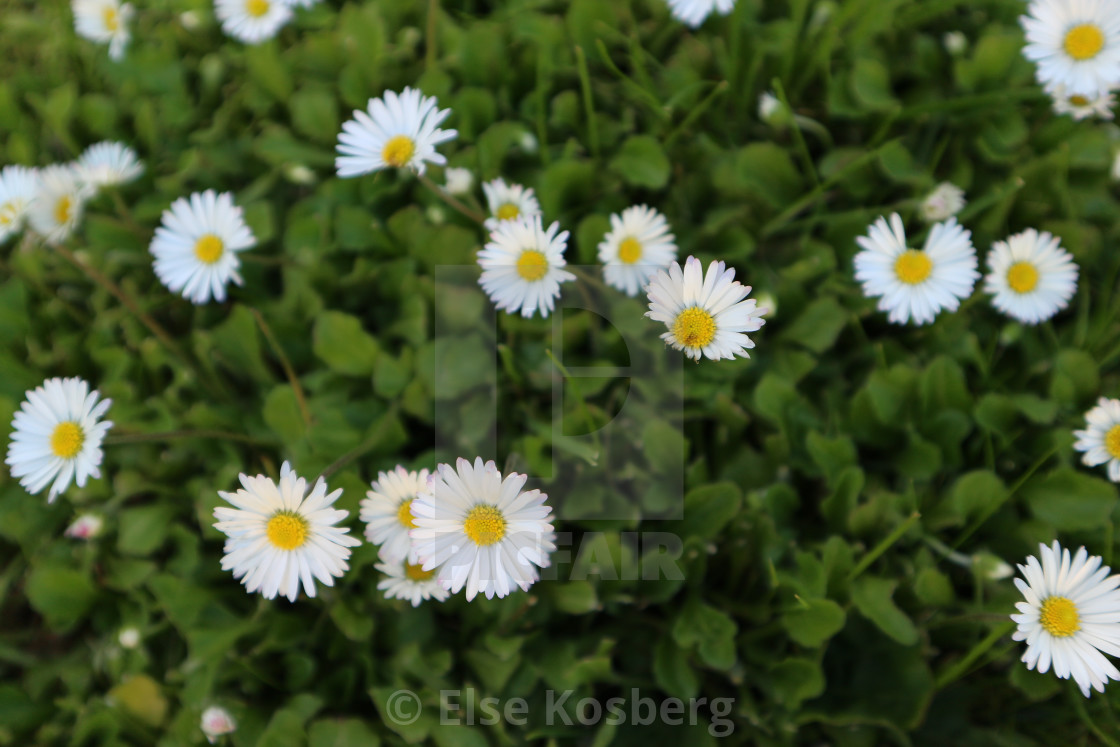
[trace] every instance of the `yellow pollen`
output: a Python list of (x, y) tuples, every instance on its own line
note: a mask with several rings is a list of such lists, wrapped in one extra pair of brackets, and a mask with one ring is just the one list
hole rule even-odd
[(56, 223), (61, 225), (67, 223), (70, 219), (71, 215), (72, 201), (69, 196), (61, 196), (55, 204), (54, 216)]
[(398, 167), (403, 167), (409, 162), (413, 155), (415, 148), (415, 144), (412, 139), (404, 135), (396, 135), (387, 141), (383, 148), (382, 154), (382, 158), (384, 162), (391, 166)]
[(84, 442), (84, 434), (81, 428), (77, 423), (68, 421), (57, 424), (50, 438), (50, 446), (53, 453), (57, 456), (64, 459), (73, 459), (80, 451)]
[(1087, 97), (1080, 95), (1073, 95), (1068, 98), (1069, 104), (1073, 106), (1082, 107), (1090, 105), (1090, 101)]
[(520, 213), (519, 207), (513, 203), (505, 203), (498, 207), (495, 215), (499, 221), (510, 220), (518, 217)]
[(119, 23), (118, 12), (116, 8), (112, 6), (106, 6), (103, 10), (103, 22), (107, 31), (112, 32), (116, 32), (119, 28)]
[(522, 252), (517, 262), (517, 270), (519, 275), (524, 279), (530, 281), (537, 281), (544, 277), (547, 272), (549, 267), (547, 259), (541, 251), (527, 249)]
[(619, 244), (618, 255), (620, 261), (628, 264), (632, 264), (638, 261), (642, 255), (642, 245), (638, 240), (632, 237), (628, 237)]
[(247, 13), (251, 16), (259, 18), (265, 15), (270, 10), (270, 3), (266, 0), (247, 0), (245, 7)]
[(1037, 286), (1039, 279), (1039, 274), (1037, 270), (1030, 262), (1020, 261), (1012, 264), (1007, 273), (1007, 281), (1010, 288), (1014, 291), (1021, 294), (1030, 292)]
[(678, 342), (686, 347), (695, 348), (702, 348), (707, 346), (714, 338), (716, 331), (715, 319), (708, 312), (698, 307), (689, 307), (679, 314), (673, 324), (672, 331)]
[(894, 268), (896, 275), (901, 282), (911, 285), (919, 284), (928, 278), (932, 270), (932, 262), (924, 252), (915, 250), (908, 250), (897, 258)]
[(1079, 617), (1076, 607), (1072, 601), (1064, 597), (1049, 597), (1043, 602), (1040, 612), (1040, 622), (1043, 628), (1054, 637), (1062, 638), (1070, 636), (1080, 630)]
[(1065, 36), (1063, 45), (1067, 54), (1075, 60), (1081, 61), (1094, 58), (1103, 48), (1105, 41), (1104, 33), (1094, 24), (1081, 24), (1070, 29)]
[(221, 258), (224, 250), (224, 244), (220, 238), (212, 234), (206, 234), (199, 238), (195, 245), (194, 251), (197, 259), (207, 264), (213, 264)]
[(418, 582), (430, 580), (435, 575), (435, 569), (424, 571), (421, 564), (414, 564), (406, 562), (404, 570), (406, 578)]
[(405, 527), (410, 528), (417, 528), (410, 510), (413, 499), (409, 499), (401, 502), (397, 514), (399, 523)]
[(1112, 426), (1107, 433), (1104, 440), (1105, 448), (1113, 459), (1120, 459), (1120, 424)]
[(279, 549), (289, 551), (294, 550), (302, 546), (307, 540), (309, 533), (308, 523), (302, 516), (290, 511), (279, 511), (270, 518), (266, 527), (266, 534), (270, 542)]
[(480, 546), (489, 546), (499, 541), (505, 536), (507, 522), (499, 509), (493, 505), (481, 504), (472, 508), (464, 522), (464, 531), (471, 541)]

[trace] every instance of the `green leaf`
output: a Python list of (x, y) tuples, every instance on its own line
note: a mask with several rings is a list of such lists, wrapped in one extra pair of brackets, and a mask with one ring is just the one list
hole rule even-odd
[(356, 376), (367, 376), (372, 374), (379, 347), (375, 339), (366, 332), (357, 318), (342, 312), (328, 310), (322, 313), (317, 319), (312, 335), (314, 352), (332, 370), (339, 373)]
[(653, 665), (654, 677), (659, 687), (671, 696), (686, 700), (695, 696), (699, 689), (699, 681), (691, 666), (687, 653), (666, 637), (660, 640), (654, 652)]
[(47, 565), (33, 567), (26, 581), (25, 592), (32, 607), (42, 615), (50, 628), (62, 631), (70, 628), (83, 618), (97, 596), (97, 591), (87, 574), (70, 567)]
[(734, 638), (738, 628), (736, 624), (727, 614), (696, 599), (692, 598), (685, 604), (672, 629), (673, 640), (681, 647), (690, 648), (695, 645), (702, 659), (711, 667), (722, 670), (730, 669), (734, 665), (736, 658)]
[(266, 424), (286, 442), (291, 443), (302, 439), (306, 433), (307, 428), (302, 416), (294, 391), (290, 385), (282, 384), (273, 388), (266, 397), (263, 406), (263, 418)]
[(308, 729), (308, 747), (379, 747), (380, 740), (376, 733), (361, 720), (354, 718), (333, 718), (315, 720)]
[(120, 514), (117, 548), (121, 554), (143, 556), (150, 555), (166, 541), (176, 511), (174, 506), (165, 504), (154, 505), (127, 509)]
[(683, 466), (686, 454), (687, 444), (682, 432), (663, 420), (650, 420), (643, 429), (641, 439), (644, 454), (649, 468), (657, 473), (678, 474)]
[(848, 322), (849, 314), (835, 299), (826, 296), (818, 299), (809, 304), (783, 333), (780, 338), (801, 345), (818, 354), (822, 353), (833, 347), (840, 333)]
[(820, 664), (807, 659), (797, 658), (787, 658), (779, 663), (770, 670), (771, 684), (775, 701), (791, 709), (797, 709), (804, 700), (816, 697), (824, 692), (825, 680)]
[(851, 590), (852, 600), (861, 614), (871, 621), (890, 637), (899, 643), (908, 646), (916, 644), (919, 639), (918, 631), (908, 617), (894, 604), (892, 597), (897, 581), (864, 575), (854, 581)]
[(652, 189), (662, 189), (668, 182), (670, 171), (670, 163), (659, 141), (652, 137), (638, 134), (626, 140), (610, 163), (611, 170), (617, 173), (630, 185)]
[(721, 482), (707, 485), (689, 491), (684, 500), (684, 517), (679, 526), (679, 533), (683, 538), (696, 537), (706, 540), (713, 540), (738, 513), (743, 499), (738, 485), (728, 482)]
[(829, 483), (834, 484), (837, 477), (848, 467), (855, 464), (857, 457), (857, 452), (853, 441), (849, 436), (826, 437), (814, 430), (809, 432), (806, 438), (806, 446), (812, 459), (823, 471)]
[(169, 705), (158, 683), (146, 674), (129, 675), (121, 684), (112, 688), (107, 695), (108, 699), (148, 726), (155, 728), (160, 726), (166, 717)]
[(566, 614), (584, 614), (595, 610), (600, 607), (595, 587), (589, 581), (577, 580), (564, 583), (554, 583), (549, 585), (549, 595), (557, 609)]
[(1007, 491), (1003, 482), (995, 473), (985, 470), (977, 470), (966, 474), (959, 478), (952, 488), (949, 499), (954, 511), (966, 521), (984, 514), (990, 509), (1000, 504), (1005, 499)]
[(843, 628), (846, 620), (846, 615), (842, 607), (832, 600), (826, 599), (808, 599), (803, 601), (808, 607), (796, 607), (782, 616), (782, 624), (791, 638), (800, 645), (812, 648), (819, 647)]
[(1062, 466), (1047, 475), (1032, 477), (1022, 489), (1021, 495), (1035, 517), (1051, 525), (1058, 531), (1098, 530), (1107, 523), (1116, 504), (1117, 496), (1116, 487), (1109, 482)]
[(885, 66), (876, 59), (868, 58), (856, 59), (850, 78), (851, 91), (854, 97), (866, 110), (877, 111), (884, 111), (894, 108), (898, 105), (891, 91), (890, 76)]

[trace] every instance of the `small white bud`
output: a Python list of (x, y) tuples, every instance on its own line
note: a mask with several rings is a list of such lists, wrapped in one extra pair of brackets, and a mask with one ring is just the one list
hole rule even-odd
[(134, 627), (128, 627), (120, 630), (118, 637), (119, 644), (124, 648), (129, 649), (134, 649), (139, 645), (141, 638), (139, 630)]
[(968, 47), (968, 41), (966, 36), (960, 31), (949, 31), (943, 37), (942, 42), (947, 52), (951, 55), (958, 56), (964, 53)]
[(234, 732), (236, 728), (236, 723), (231, 715), (224, 708), (213, 706), (206, 709), (202, 714), (200, 727), (211, 744), (216, 743), (218, 737)]
[(931, 223), (946, 220), (960, 212), (964, 207), (966, 203), (963, 190), (949, 182), (942, 182), (924, 199), (920, 207), (920, 212), (923, 220)]
[(64, 535), (67, 537), (76, 539), (89, 540), (99, 535), (103, 525), (103, 520), (98, 516), (94, 514), (82, 514), (65, 530)]
[(463, 168), (450, 167), (445, 170), (445, 183), (444, 188), (449, 194), (458, 196), (468, 194), (473, 187), (474, 179), (473, 175), (469, 169)]

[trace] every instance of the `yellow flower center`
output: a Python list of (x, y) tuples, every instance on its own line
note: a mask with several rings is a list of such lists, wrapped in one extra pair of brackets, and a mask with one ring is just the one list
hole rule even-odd
[(297, 513), (285, 510), (275, 513), (266, 525), (266, 534), (270, 542), (279, 549), (289, 551), (299, 548), (306, 542), (309, 534), (309, 527), (307, 521)]
[(112, 6), (106, 6), (103, 10), (103, 22), (107, 31), (112, 32), (116, 32), (119, 28), (119, 16), (117, 8)]
[(68, 196), (61, 196), (55, 204), (54, 215), (56, 223), (61, 225), (66, 223), (70, 220), (72, 208), (72, 199)]
[(681, 312), (674, 322), (672, 330), (678, 342), (687, 347), (694, 348), (703, 348), (712, 342), (716, 332), (716, 326), (713, 316), (706, 311), (697, 307), (689, 307)]
[(898, 278), (901, 282), (911, 285), (919, 284), (928, 278), (932, 271), (932, 262), (924, 252), (915, 250), (908, 250), (897, 258), (894, 268)]
[(14, 222), (15, 208), (10, 201), (0, 206), (0, 226), (6, 226), (10, 225)]
[(270, 10), (270, 3), (266, 0), (247, 0), (245, 7), (246, 12), (251, 16), (258, 18), (263, 16)]
[(224, 248), (224, 244), (220, 238), (212, 234), (206, 234), (199, 238), (195, 245), (194, 251), (197, 258), (202, 262), (208, 264), (213, 264), (221, 258)]
[(382, 158), (384, 162), (391, 166), (398, 167), (402, 167), (406, 165), (412, 157), (415, 150), (415, 144), (412, 139), (404, 135), (396, 135), (388, 140), (383, 148), (382, 154)]
[(424, 571), (421, 564), (414, 564), (406, 562), (404, 571), (407, 578), (416, 582), (420, 582), (429, 580), (435, 575), (435, 569)]
[(519, 216), (520, 210), (516, 204), (512, 203), (505, 203), (498, 207), (495, 215), (499, 221), (503, 221), (513, 219)]
[(1039, 279), (1039, 274), (1037, 270), (1031, 263), (1024, 261), (1020, 261), (1012, 264), (1007, 273), (1007, 281), (1010, 288), (1014, 291), (1021, 294), (1030, 292), (1037, 286)]
[(1079, 618), (1076, 606), (1072, 601), (1064, 597), (1049, 597), (1043, 602), (1040, 612), (1040, 622), (1043, 628), (1053, 636), (1061, 638), (1071, 636), (1080, 629)]
[(464, 531), (471, 541), (480, 546), (489, 546), (499, 541), (505, 536), (507, 522), (498, 508), (488, 504), (481, 504), (472, 508), (464, 522)]
[(1103, 48), (1105, 41), (1104, 33), (1095, 24), (1081, 24), (1070, 29), (1066, 34), (1063, 45), (1068, 55), (1074, 59), (1080, 61), (1091, 59), (1097, 55)]
[(407, 528), (417, 528), (410, 510), (413, 499), (409, 499), (401, 502), (398, 509), (397, 516), (400, 524)]
[(1069, 105), (1080, 107), (1088, 106), (1090, 104), (1090, 100), (1086, 97), (1081, 95), (1073, 95), (1068, 98)]
[(1107, 433), (1104, 440), (1105, 447), (1112, 458), (1120, 459), (1120, 424), (1112, 426)]
[(84, 442), (84, 434), (81, 428), (77, 423), (68, 421), (57, 424), (50, 438), (50, 446), (53, 453), (57, 456), (64, 459), (73, 459), (80, 451)]
[(527, 249), (522, 252), (517, 262), (517, 270), (519, 275), (524, 279), (530, 281), (537, 281), (544, 277), (548, 270), (549, 266), (546, 256), (540, 251)]
[(628, 237), (619, 244), (618, 255), (620, 261), (628, 264), (632, 264), (638, 261), (642, 255), (642, 245), (638, 240), (632, 237)]

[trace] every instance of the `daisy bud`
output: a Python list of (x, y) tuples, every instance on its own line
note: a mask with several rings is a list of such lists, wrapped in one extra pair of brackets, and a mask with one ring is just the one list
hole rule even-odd
[(118, 641), (121, 646), (126, 649), (134, 649), (139, 645), (141, 638), (140, 632), (134, 627), (128, 627), (120, 630), (118, 637)]
[(468, 194), (473, 186), (474, 177), (469, 169), (463, 168), (450, 167), (445, 170), (445, 183), (444, 188), (446, 192), (452, 195), (464, 195)]
[(98, 516), (94, 514), (83, 514), (76, 519), (64, 532), (64, 536), (75, 539), (89, 540), (99, 535), (103, 526), (103, 520)]
[(231, 715), (224, 708), (213, 706), (206, 709), (202, 714), (200, 727), (210, 744), (216, 743), (218, 737), (234, 732), (236, 728), (236, 723)]
[(953, 31), (945, 33), (942, 40), (943, 45), (948, 53), (953, 56), (958, 56), (963, 54), (968, 48), (968, 41), (966, 36), (960, 31)]
[(964, 192), (960, 188), (949, 182), (942, 182), (924, 199), (920, 207), (922, 219), (929, 223), (944, 221), (960, 212), (965, 205)]
[(287, 164), (284, 169), (284, 175), (287, 180), (294, 184), (306, 186), (315, 184), (317, 180), (315, 172), (308, 167), (302, 164)]

